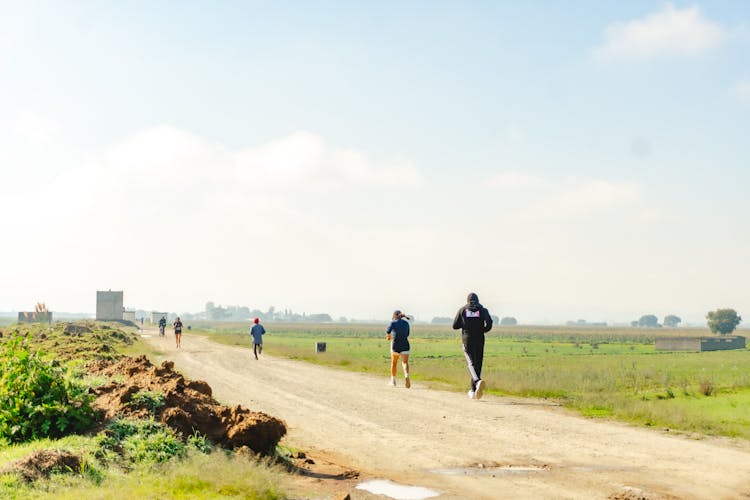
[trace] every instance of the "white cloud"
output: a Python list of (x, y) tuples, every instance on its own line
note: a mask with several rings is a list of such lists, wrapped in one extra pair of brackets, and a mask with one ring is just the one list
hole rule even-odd
[(705, 53), (722, 45), (726, 36), (725, 30), (722, 26), (703, 17), (697, 5), (683, 9), (676, 8), (668, 2), (661, 11), (650, 14), (642, 18), (624, 22), (615, 22), (604, 29), (604, 44), (594, 49), (593, 54), (596, 60), (614, 60), (618, 59), (635, 60), (674, 55), (691, 56)]
[(585, 213), (590, 213), (622, 206), (630, 205), (638, 200), (638, 188), (633, 182), (624, 182), (616, 183), (600, 180), (588, 180), (568, 185), (551, 198), (549, 205), (553, 213), (571, 215)]
[(231, 150), (218, 143), (211, 143), (191, 133), (168, 126), (160, 126), (142, 131), (130, 139), (108, 149), (104, 155), (104, 165), (126, 176), (147, 176), (150, 181), (167, 184), (171, 182), (181, 186), (187, 183), (203, 190), (218, 183), (230, 189), (263, 191), (280, 189), (286, 191), (299, 188), (333, 189), (407, 184), (420, 185), (424, 178), (413, 163), (400, 159), (379, 163), (358, 150), (332, 147), (326, 144), (321, 136), (305, 131), (299, 131), (257, 147)]
[(11, 119), (0, 121), (0, 168), (3, 174), (3, 180), (11, 184), (23, 184), (29, 182), (39, 185), (49, 181), (60, 172), (70, 168), (79, 160), (78, 155), (70, 146), (62, 127), (53, 118), (33, 112), (24, 112)]
[(524, 172), (514, 171), (504, 171), (496, 174), (490, 179), (489, 184), (492, 188), (508, 193), (519, 190), (539, 189), (547, 186), (549, 182), (545, 178)]
[(638, 185), (632, 182), (616, 182), (593, 179), (559, 179), (514, 171), (504, 171), (493, 175), (488, 184), (491, 189), (502, 194), (516, 212), (543, 219), (558, 219), (590, 214), (619, 207), (632, 207), (641, 203)]
[(50, 137), (46, 130), (66, 130), (41, 118), (30, 128), (28, 148), (8, 141), (0, 151), (21, 160), (36, 145), (46, 144), (43, 161), (61, 160), (67, 167), (41, 184), (15, 188), (0, 199), (0, 226), (6, 235), (0, 272), (0, 310), (31, 306), (36, 301), (45, 301), (55, 310), (93, 311), (95, 289), (124, 289), (126, 305), (180, 312), (200, 310), (206, 300), (257, 307), (288, 307), (300, 312), (323, 312), (360, 318), (386, 318), (394, 308), (405, 308), (423, 319), (452, 314), (468, 291), (476, 290), (496, 314), (507, 310), (506, 299), (536, 304), (595, 303), (602, 300), (629, 306), (643, 299), (641, 289), (629, 282), (651, 263), (665, 260), (660, 248), (641, 245), (663, 233), (663, 223), (646, 217), (649, 209), (636, 183), (593, 178), (567, 178), (530, 174), (521, 170), (500, 172), (488, 181), (488, 190), (456, 189), (455, 183), (425, 183), (421, 169), (407, 160), (378, 161), (362, 150), (334, 147), (312, 132), (300, 131), (254, 147), (232, 148), (169, 125), (152, 127), (101, 151), (80, 151)]
[(9, 122), (8, 127), (11, 134), (15, 140), (33, 144), (53, 142), (61, 136), (61, 128), (57, 122), (50, 117), (27, 111), (20, 114), (13, 120)]
[[(5, 124), (5, 132), (13, 130), (26, 139), (0, 143), (0, 171), (4, 174), (33, 165), (57, 164), (57, 175), (15, 178), (20, 184), (0, 200), (0, 229), (19, 239), (5, 250), (1, 282), (17, 284), (0, 292), (0, 304), (12, 307), (35, 300), (47, 300), (58, 310), (85, 310), (95, 288), (124, 288), (129, 290), (130, 306), (161, 307), (176, 311), (197, 310), (206, 299), (231, 300), (258, 305), (276, 304), (300, 308), (328, 300), (315, 288), (322, 282), (334, 301), (353, 296), (353, 290), (375, 286), (377, 275), (385, 278), (403, 256), (396, 252), (383, 252), (378, 244), (397, 215), (391, 204), (394, 194), (407, 189), (412, 197), (425, 180), (415, 164), (403, 159), (378, 161), (359, 149), (330, 146), (320, 136), (303, 130), (256, 147), (234, 149), (168, 125), (149, 128), (101, 151), (77, 151), (64, 141), (52, 140), (58, 127), (50, 120), (29, 116)], [(389, 282), (382, 285), (382, 297), (388, 299)], [(361, 280), (363, 269), (375, 275)]]

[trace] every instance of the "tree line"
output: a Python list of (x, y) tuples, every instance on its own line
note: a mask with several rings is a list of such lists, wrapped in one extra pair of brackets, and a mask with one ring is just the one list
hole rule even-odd
[[(733, 332), (741, 322), (742, 319), (735, 309), (727, 308), (714, 310), (710, 311), (706, 314), (707, 325), (712, 333), (717, 334), (729, 334)], [(631, 321), (631, 326), (644, 328), (677, 327), (683, 320), (675, 315), (668, 315), (664, 317), (663, 324), (659, 324), (658, 319), (655, 315), (651, 314), (641, 316), (638, 320)]]

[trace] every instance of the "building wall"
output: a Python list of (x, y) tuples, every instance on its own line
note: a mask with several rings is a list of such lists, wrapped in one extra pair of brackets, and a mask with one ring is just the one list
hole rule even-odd
[(676, 351), (688, 351), (699, 352), (701, 349), (701, 338), (697, 337), (667, 337), (663, 338), (657, 338), (655, 341), (655, 350)]
[(732, 349), (744, 349), (746, 345), (745, 337), (739, 336), (723, 336), (716, 338), (701, 338), (701, 351), (731, 350)]
[(36, 311), (29, 312), (18, 312), (18, 323), (28, 323), (43, 322), (52, 323), (52, 312), (48, 311), (44, 311), (40, 312)]
[(163, 317), (168, 319), (168, 313), (166, 312), (162, 312), (152, 311), (151, 316), (151, 323), (154, 324), (158, 324), (159, 320)]
[(674, 337), (656, 338), (655, 345), (656, 350), (675, 351), (691, 351), (695, 352), (740, 349), (744, 349), (746, 345), (745, 337), (739, 336), (723, 336), (719, 337)]
[(104, 321), (111, 320), (123, 320), (123, 291), (97, 291), (96, 320), (100, 320)]

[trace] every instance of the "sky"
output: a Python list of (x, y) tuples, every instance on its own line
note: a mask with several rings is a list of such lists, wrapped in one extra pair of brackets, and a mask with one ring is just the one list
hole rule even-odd
[(278, 1), (0, 1), (0, 311), (30, 310), (40, 300), (53, 311), (94, 312), (96, 290), (124, 290), (125, 307), (178, 312), (201, 312), (206, 302), (387, 321), (396, 307), (428, 322), (433, 316), (452, 316), (473, 290), (494, 316), (513, 316), (521, 323), (553, 323), (574, 320), (628, 322), (646, 314), (676, 314), (686, 322), (703, 323), (707, 311), (727, 307), (750, 315), (750, 234), (746, 218), (750, 212), (750, 3), (741, 1), (682, 2), (640, 1)]

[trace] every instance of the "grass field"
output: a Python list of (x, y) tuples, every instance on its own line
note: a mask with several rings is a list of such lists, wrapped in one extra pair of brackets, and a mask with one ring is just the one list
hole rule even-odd
[[(654, 351), (655, 336), (693, 336), (710, 335), (707, 329), (662, 329), (547, 327), (504, 327), (495, 329), (487, 336), (483, 374), (491, 394), (550, 398), (588, 417), (606, 417), (641, 425), (702, 434), (750, 438), (750, 415), (746, 410), (750, 402), (750, 349), (698, 353)], [(264, 353), (355, 371), (388, 375), (389, 353), (383, 325), (315, 325), (267, 324)], [(468, 377), (459, 336), (447, 327), (415, 325), (411, 335), (412, 355), (410, 360), (412, 379), (433, 387), (459, 391), (467, 390)], [(194, 324), (193, 332), (210, 334), (219, 342), (250, 347), (247, 323), (227, 324)], [(326, 342), (326, 353), (315, 353), (315, 342)]]

